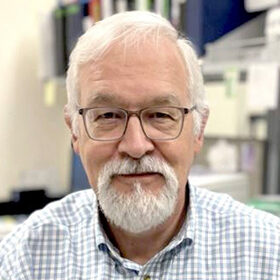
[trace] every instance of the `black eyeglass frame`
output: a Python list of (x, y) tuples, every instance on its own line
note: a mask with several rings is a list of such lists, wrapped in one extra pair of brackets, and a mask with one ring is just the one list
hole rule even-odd
[[(83, 123), (87, 134), (89, 138), (95, 141), (102, 141), (106, 142), (111, 141), (118, 141), (122, 139), (126, 132), (129, 119), (132, 115), (136, 115), (138, 117), (141, 127), (142, 130), (144, 134), (148, 139), (156, 141), (168, 141), (177, 139), (181, 134), (183, 128), (184, 122), (184, 116), (196, 109), (198, 109), (197, 108), (196, 104), (190, 108), (173, 106), (160, 106), (146, 107), (139, 110), (134, 111), (116, 107), (91, 107), (79, 108), (78, 111), (79, 115), (81, 115), (83, 119)], [(143, 127), (141, 116), (142, 112), (146, 110), (153, 108), (173, 108), (178, 109), (182, 112), (182, 117), (181, 126), (177, 136), (169, 138), (164, 139), (160, 139), (152, 138), (147, 135), (145, 130)], [(116, 109), (120, 110), (124, 112), (126, 117), (126, 122), (124, 130), (121, 136), (117, 138), (109, 139), (97, 139), (91, 136), (88, 130), (86, 123), (86, 112), (92, 109), (107, 109), (105, 108), (112, 109)]]

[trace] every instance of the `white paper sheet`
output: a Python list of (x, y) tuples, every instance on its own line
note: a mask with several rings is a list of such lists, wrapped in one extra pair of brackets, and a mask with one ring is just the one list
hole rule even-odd
[(270, 9), (267, 13), (266, 18), (265, 29), (265, 33), (268, 40), (268, 42), (279, 40), (280, 34), (280, 7), (278, 7), (276, 8)]
[(269, 109), (277, 109), (279, 90), (279, 67), (278, 63), (260, 63), (249, 66), (247, 82), (248, 80), (248, 108), (251, 113), (261, 113), (266, 111)]
[(267, 9), (272, 7), (280, 3), (280, 1), (278, 0), (245, 0), (245, 9), (249, 12), (259, 11)]

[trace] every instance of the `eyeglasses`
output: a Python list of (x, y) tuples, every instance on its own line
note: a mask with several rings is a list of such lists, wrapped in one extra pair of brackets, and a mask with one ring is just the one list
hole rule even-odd
[(102, 107), (88, 108), (81, 108), (77, 111), (82, 115), (85, 128), (89, 138), (99, 141), (112, 141), (121, 139), (125, 134), (127, 127), (129, 118), (133, 115), (135, 115), (139, 118), (142, 129), (146, 137), (152, 140), (160, 140), (158, 141), (173, 140), (178, 138), (182, 130), (184, 122), (184, 116), (194, 110), (196, 106), (190, 108), (168, 106), (164, 107), (152, 107), (144, 108), (138, 111), (130, 111), (119, 108)]

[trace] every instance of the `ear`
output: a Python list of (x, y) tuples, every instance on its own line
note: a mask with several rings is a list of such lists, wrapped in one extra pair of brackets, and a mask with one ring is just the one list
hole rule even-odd
[(65, 105), (64, 110), (64, 117), (66, 125), (67, 125), (71, 132), (71, 141), (72, 147), (75, 153), (78, 154), (79, 154), (79, 140), (77, 136), (75, 135), (73, 131), (71, 119), (68, 113), (67, 106), (68, 105)]
[(207, 109), (205, 109), (205, 111), (203, 113), (201, 126), (199, 134), (196, 137), (195, 135), (194, 151), (195, 153), (199, 153), (203, 145), (204, 139), (204, 132), (207, 122), (209, 114), (209, 110)]

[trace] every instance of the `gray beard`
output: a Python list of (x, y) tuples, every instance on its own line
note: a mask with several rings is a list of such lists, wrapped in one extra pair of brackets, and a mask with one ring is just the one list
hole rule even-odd
[[(152, 156), (145, 156), (138, 161), (127, 158), (123, 160), (114, 160), (107, 163), (103, 168), (98, 178), (97, 187), (97, 196), (100, 208), (109, 222), (126, 231), (133, 233), (139, 233), (147, 231), (158, 226), (166, 221), (174, 212), (178, 196), (178, 192), (179, 186), (176, 174), (172, 167), (164, 161)], [(132, 191), (128, 193), (122, 193), (111, 185), (113, 175), (128, 174), (151, 172), (159, 173), (165, 178), (165, 183), (157, 194), (154, 194), (148, 190), (144, 190), (140, 182), (135, 181), (132, 187)]]

